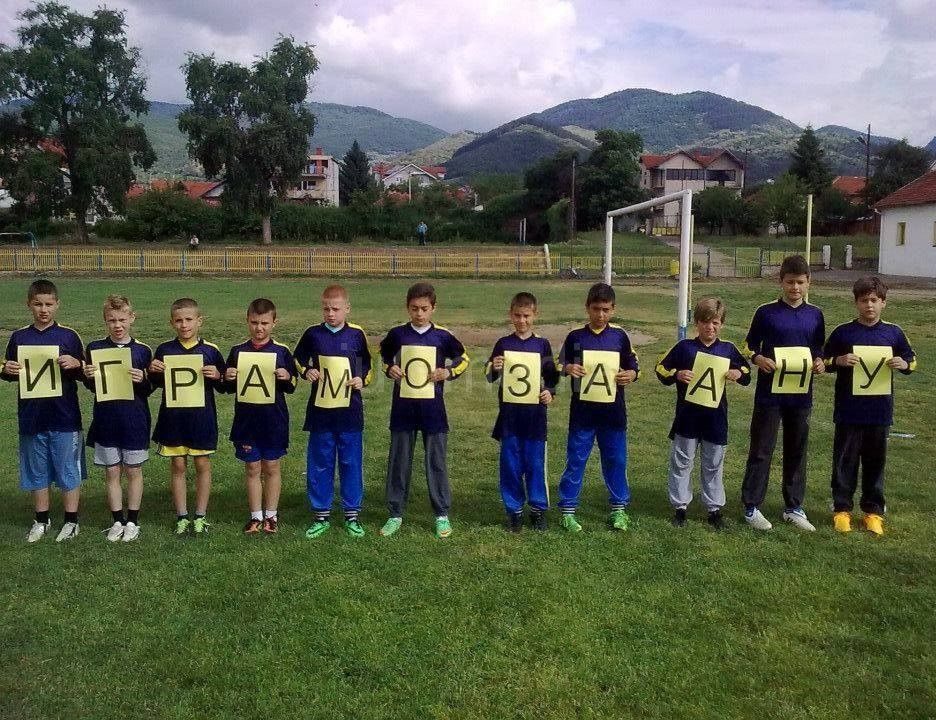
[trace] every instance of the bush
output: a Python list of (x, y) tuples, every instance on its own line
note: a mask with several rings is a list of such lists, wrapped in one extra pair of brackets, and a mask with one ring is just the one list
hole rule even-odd
[(571, 201), (567, 198), (562, 198), (549, 207), (546, 213), (546, 218), (549, 230), (549, 243), (567, 242), (570, 238), (570, 223)]

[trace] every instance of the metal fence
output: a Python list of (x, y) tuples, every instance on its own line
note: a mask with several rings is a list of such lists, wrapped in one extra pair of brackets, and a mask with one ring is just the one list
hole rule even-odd
[[(201, 248), (195, 251), (179, 248), (153, 248), (62, 246), (58, 247), (2, 246), (0, 250), (0, 272), (57, 273), (208, 274), (362, 276), (402, 276), (443, 275), (456, 277), (563, 275), (599, 276), (604, 265), (603, 256), (553, 252), (548, 255), (537, 247), (510, 252), (499, 249), (482, 250), (440, 249), (389, 249), (375, 248), (347, 249), (284, 247), (260, 248)], [(693, 254), (693, 272), (700, 277), (761, 277), (774, 273), (788, 251), (748, 247), (707, 249)], [(620, 276), (666, 277), (678, 274), (678, 261), (674, 255), (650, 256), (617, 255), (612, 258), (612, 271)], [(811, 265), (822, 265), (822, 253), (818, 251), (811, 254)]]

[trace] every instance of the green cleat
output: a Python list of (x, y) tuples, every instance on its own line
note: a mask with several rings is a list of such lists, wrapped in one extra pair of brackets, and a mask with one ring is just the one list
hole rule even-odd
[(449, 538), (452, 534), (452, 527), (448, 517), (437, 517), (435, 523), (435, 534), (437, 538), (442, 539)]
[(198, 536), (206, 534), (211, 526), (205, 517), (201, 516), (202, 517), (196, 517), (193, 522), (193, 531), (196, 536)]
[(365, 533), (364, 529), (360, 522), (356, 519), (349, 519), (344, 521), (344, 527), (347, 534), (352, 537), (357, 538), (363, 537)]
[(319, 537), (325, 533), (330, 529), (330, 522), (327, 520), (316, 520), (307, 530), (305, 534), (307, 539), (314, 539)]
[(177, 519), (175, 526), (174, 534), (178, 536), (184, 535), (188, 532), (191, 525), (191, 522), (188, 517), (183, 517)]
[(630, 519), (625, 510), (621, 509), (611, 511), (608, 521), (611, 529), (622, 532), (628, 530), (630, 523)]
[(402, 524), (402, 518), (398, 517), (390, 517), (381, 528), (379, 532), (382, 537), (390, 537), (399, 530)]
[(564, 513), (561, 515), (560, 526), (568, 532), (576, 533), (582, 531), (582, 527), (575, 517), (573, 513)]

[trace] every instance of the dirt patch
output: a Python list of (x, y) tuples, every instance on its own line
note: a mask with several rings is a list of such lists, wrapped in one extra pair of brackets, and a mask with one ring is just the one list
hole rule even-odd
[[(499, 327), (486, 327), (464, 326), (453, 329), (459, 339), (465, 345), (471, 347), (492, 347), (498, 339), (510, 333), (512, 326), (506, 325)], [(567, 335), (571, 330), (581, 327), (582, 323), (570, 323), (568, 324), (541, 324), (536, 326), (535, 331), (538, 335), (546, 337), (550, 342), (553, 350), (557, 355)], [(638, 347), (655, 342), (658, 338), (642, 332), (625, 328), (633, 345)], [(368, 338), (368, 342), (373, 345), (378, 345), (382, 337), (373, 336)]]

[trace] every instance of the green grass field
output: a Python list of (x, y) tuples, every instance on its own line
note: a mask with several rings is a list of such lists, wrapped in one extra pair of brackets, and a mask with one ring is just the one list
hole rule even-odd
[[(651, 367), (674, 339), (674, 288), (670, 282), (619, 287), (617, 315), (624, 326), (657, 339), (639, 349), (644, 376), (628, 393), (633, 530), (623, 535), (605, 530), (606, 496), (594, 457), (586, 475), (579, 537), (560, 533), (554, 513), (546, 535), (504, 533), (497, 483), (497, 445), (490, 437), (497, 397), (482, 378), (482, 365), (505, 321), (507, 299), (519, 289), (530, 289), (541, 298), (540, 323), (558, 336), (583, 317), (584, 283), (440, 280), (436, 320), (467, 340), (474, 367), (447, 389), (454, 537), (434, 540), (423, 475), (417, 471), (404, 528), (391, 540), (376, 535), (385, 517), (383, 494), (390, 387), (382, 376), (366, 391), (365, 538), (354, 541), (337, 529), (313, 543), (302, 535), (309, 521), (304, 489), (305, 438), (300, 428), (309, 385), (292, 396), (293, 442), (285, 463), (280, 535), (246, 538), (239, 532), (247, 511), (239, 466), (226, 442), (215, 457), (210, 537), (175, 539), (166, 462), (155, 456), (146, 466), (141, 539), (133, 545), (109, 545), (99, 531), (109, 525), (100, 470), (92, 469), (82, 500), (82, 535), (67, 544), (23, 542), (32, 514), (30, 497), (17, 489), (15, 387), (0, 386), (0, 454), (7, 459), (0, 498), (0, 718), (293, 718), (820, 718), (824, 719), (935, 717), (936, 509), (929, 466), (932, 450), (936, 295), (917, 291), (892, 291), (885, 317), (904, 326), (921, 359), (916, 375), (898, 378), (896, 429), (916, 436), (890, 442), (887, 535), (879, 541), (862, 532), (836, 536), (828, 509), (831, 444), (831, 381), (819, 378), (812, 428), (808, 508), (819, 532), (807, 536), (779, 523), (771, 533), (755, 534), (740, 523), (738, 499), (754, 388), (730, 388), (731, 439), (725, 472), (732, 526), (724, 535), (710, 532), (697, 505), (690, 509), (690, 528), (673, 530), (666, 492), (666, 467), (674, 391), (656, 382)], [(99, 305), (109, 291), (129, 293), (140, 315), (133, 335), (153, 345), (170, 337), (167, 308), (173, 298), (192, 294), (203, 304), (205, 337), (226, 350), (246, 335), (243, 314), (248, 300), (264, 294), (280, 305), (277, 338), (292, 345), (307, 325), (320, 320), (317, 296), (324, 282), (304, 279), (60, 279), (61, 319), (88, 340), (104, 335)], [(405, 280), (350, 281), (354, 319), (375, 338), (404, 319)], [(765, 280), (724, 284), (696, 282), (695, 295), (718, 293), (729, 302), (725, 338), (739, 343), (756, 305), (775, 296), (776, 285)], [(553, 495), (563, 464), (569, 390), (563, 383), (550, 417), (549, 477)], [(0, 280), (4, 334), (30, 321), (24, 303), (27, 277)], [(829, 328), (853, 315), (848, 289), (815, 286), (810, 299), (824, 307)], [(776, 467), (764, 513), (777, 521), (781, 508)], [(231, 398), (221, 397), (219, 422), (224, 437), (231, 425)], [(91, 393), (81, 392), (88, 425)], [(55, 497), (54, 531), (62, 520)]]

